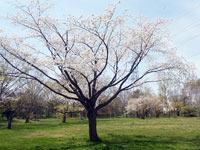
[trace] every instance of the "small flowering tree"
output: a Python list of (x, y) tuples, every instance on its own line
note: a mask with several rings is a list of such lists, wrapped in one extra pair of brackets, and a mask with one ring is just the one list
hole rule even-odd
[(66, 101), (62, 101), (61, 104), (55, 107), (56, 112), (62, 114), (62, 122), (65, 123), (66, 123), (66, 119), (68, 111), (69, 111), (69, 106), (70, 108), (69, 104), (70, 103)]
[(17, 108), (18, 97), (16, 96), (16, 92), (18, 92), (25, 84), (26, 83), (22, 80), (26, 77), (21, 74), (22, 73), (16, 72), (16, 70), (12, 68), (2, 59), (0, 59), (0, 112), (7, 118), (8, 124), (7, 128), (10, 129), (11, 129), (12, 125), (12, 121), (18, 109)]
[(65, 123), (66, 123), (67, 112), (68, 113), (72, 113), (70, 114), (76, 113), (80, 113), (80, 120), (82, 120), (82, 118), (83, 106), (82, 108), (78, 102), (72, 102), (65, 100), (65, 101), (63, 100), (60, 102), (61, 104), (55, 107), (56, 112), (62, 114), (62, 122)]
[(139, 96), (141, 97), (131, 99), (129, 100), (126, 107), (126, 111), (129, 113), (135, 113), (137, 117), (142, 117), (140, 118), (145, 119), (145, 117), (150, 116), (148, 115), (152, 116), (155, 115), (155, 117), (159, 117), (161, 112), (163, 112), (163, 106), (164, 106), (160, 100), (154, 97), (149, 97)]
[[(13, 68), (37, 81), (55, 93), (63, 97), (71, 100), (78, 101), (84, 106), (87, 111), (87, 115), (89, 122), (89, 133), (91, 141), (99, 141), (96, 128), (96, 118), (98, 110), (104, 107), (114, 100), (122, 91), (128, 90), (148, 82), (153, 82), (157, 79), (152, 78), (152, 74), (169, 69), (177, 68), (177, 62), (174, 58), (174, 53), (168, 44), (167, 32), (165, 28), (166, 21), (159, 19), (154, 21), (150, 21), (144, 17), (133, 18), (125, 14), (117, 16), (115, 15), (116, 5), (112, 5), (106, 9), (104, 14), (99, 16), (92, 15), (86, 18), (80, 17), (81, 18), (70, 17), (60, 20), (51, 18), (47, 12), (47, 5), (38, 3), (40, 1), (32, 1), (31, 5), (17, 5), (20, 11), (17, 16), (11, 18), (14, 24), (21, 26), (24, 30), (19, 37), (7, 37), (2, 34), (0, 43), (1, 49), (7, 52), (7, 54), (19, 60), (44, 76), (53, 82), (63, 90), (59, 90), (49, 85), (39, 78), (33, 75), (32, 72), (26, 73), (23, 67), (19, 67), (14, 64), (4, 55), (0, 51), (0, 56), (6, 60)], [(103, 103), (97, 103), (99, 97), (113, 87), (116, 88)]]
[(18, 99), (13, 97), (6, 97), (5, 99), (4, 97), (2, 101), (0, 101), (0, 109), (4, 110), (3, 111), (3, 115), (6, 116), (8, 123), (7, 128), (10, 129), (11, 129), (12, 125), (12, 123), (15, 113), (16, 115), (17, 107), (17, 103)]

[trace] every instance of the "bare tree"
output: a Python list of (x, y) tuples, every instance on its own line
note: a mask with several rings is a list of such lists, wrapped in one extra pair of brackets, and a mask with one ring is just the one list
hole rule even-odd
[[(115, 16), (116, 5), (110, 5), (103, 15), (97, 16), (93, 15), (87, 18), (81, 18), (70, 17), (64, 20), (53, 19), (46, 13), (48, 5), (32, 1), (31, 5), (17, 5), (21, 13), (11, 18), (14, 23), (24, 28), (23, 32), (24, 34), (14, 38), (2, 35), (0, 43), (1, 49), (5, 50), (7, 54), (19, 60), (23, 63), (29, 65), (29, 67), (37, 71), (60, 87), (63, 90), (56, 90), (59, 89), (48, 85), (39, 78), (30, 72), (25, 72), (23, 67), (19, 67), (12, 63), (12, 61), (0, 52), (0, 56), (4, 59), (14, 68), (21, 73), (26, 75), (32, 78), (55, 93), (67, 99), (78, 101), (84, 106), (87, 111), (87, 115), (89, 122), (89, 133), (91, 142), (100, 140), (97, 134), (96, 121), (97, 111), (109, 104), (123, 91), (129, 90), (145, 83), (158, 81), (154, 77), (153, 79), (152, 74), (166, 70), (176, 68), (178, 59), (173, 51), (168, 45), (167, 31), (165, 29), (165, 21), (161, 19), (151, 21), (144, 17), (132, 18), (124, 13), (120, 16)], [(103, 103), (97, 103), (99, 97), (109, 89), (114, 87), (116, 88)]]

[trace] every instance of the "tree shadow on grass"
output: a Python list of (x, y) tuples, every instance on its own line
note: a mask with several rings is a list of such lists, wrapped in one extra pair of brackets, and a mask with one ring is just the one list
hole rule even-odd
[[(35, 129), (40, 128), (40, 129), (44, 128), (48, 128), (55, 127), (55, 125), (48, 124), (50, 125), (44, 124), (35, 124), (29, 123), (27, 124), (23, 123), (25, 124), (21, 123), (20, 124), (16, 123), (18, 124), (12, 123), (12, 129), (10, 130), (19, 130), (20, 131), (26, 129), (26, 130), (29, 129)], [(4, 124), (0, 124), (0, 129), (6, 129), (7, 125), (5, 122)]]
[[(88, 124), (88, 120), (81, 120), (81, 121), (79, 120), (71, 121), (64, 123), (63, 123), (58, 120), (59, 121), (55, 123), (43, 122), (42, 121), (36, 122), (32, 121), (29, 123), (13, 121), (12, 126), (12, 130), (18, 130), (18, 131), (30, 129), (30, 130), (33, 129), (52, 129), (52, 130), (56, 128), (65, 127), (74, 126), (79, 125)], [(0, 123), (0, 131), (2, 128), (2, 130), (7, 128), (7, 121), (5, 121)]]
[[(52, 124), (51, 122), (50, 124), (48, 119), (47, 122), (45, 120), (37, 122), (33, 121), (29, 121), (31, 122), (26, 124), (24, 120), (24, 122), (20, 122), (16, 120), (13, 120), (12, 125), (12, 130), (16, 130), (33, 129), (40, 129), (53, 128), (51, 129), (55, 128), (68, 126), (85, 125), (83, 124), (88, 125), (88, 120), (86, 119), (82, 120), (77, 120), (79, 119), (75, 120), (70, 120), (65, 123), (62, 123), (61, 120), (59, 120), (55, 123), (53, 119)], [(8, 121), (4, 120), (0, 122), (0, 131), (2, 128), (2, 130), (7, 128), (7, 122)], [(111, 122), (114, 120), (104, 119), (98, 119), (98, 123)]]
[[(186, 149), (191, 147), (194, 150), (196, 146), (197, 150), (199, 146), (200, 148), (199, 137), (196, 137), (190, 141), (187, 140), (189, 139), (183, 138), (177, 139), (172, 137), (170, 138), (165, 138), (157, 136), (152, 137), (148, 136), (138, 135), (128, 135), (130, 136), (124, 135), (119, 135), (109, 134), (109, 136), (108, 136), (100, 142), (93, 142), (87, 141), (86, 144), (81, 145), (77, 145), (76, 141), (71, 142), (66, 146), (59, 149), (66, 150), (70, 149), (71, 150), (82, 150), (80, 149), (87, 150), (174, 150), (179, 149), (183, 150), (180, 147), (181, 143), (186, 145)], [(192, 143), (193, 147), (193, 148), (191, 146)], [(59, 150), (58, 149), (54, 149), (57, 150)]]

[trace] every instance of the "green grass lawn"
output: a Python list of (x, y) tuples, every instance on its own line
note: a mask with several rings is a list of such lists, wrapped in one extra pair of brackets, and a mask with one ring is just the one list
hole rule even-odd
[(0, 123), (0, 150), (66, 150), (70, 149), (75, 150), (147, 150), (152, 149), (156, 150), (163, 149), (163, 150), (167, 149), (174, 150), (172, 149), (187, 150), (200, 150), (200, 118), (170, 118), (148, 119), (143, 120), (134, 118), (125, 118), (103, 119), (98, 119), (98, 133), (102, 141), (103, 142), (95, 143), (89, 141), (88, 130), (88, 121), (86, 120), (81, 121), (77, 118), (73, 119), (68, 119), (66, 124), (61, 123), (61, 120), (55, 119), (44, 119), (37, 122), (32, 121), (31, 123), (27, 124), (24, 123), (24, 120), (14, 120), (13, 127), (10, 131), (6, 129), (6, 123)]

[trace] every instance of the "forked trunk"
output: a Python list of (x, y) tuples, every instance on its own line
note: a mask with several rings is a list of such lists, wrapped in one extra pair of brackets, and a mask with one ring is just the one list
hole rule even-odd
[(88, 112), (87, 117), (88, 115), (89, 125), (89, 131), (90, 141), (95, 141), (93, 142), (99, 141), (100, 141), (100, 140), (97, 134), (96, 121), (96, 113), (94, 112)]

